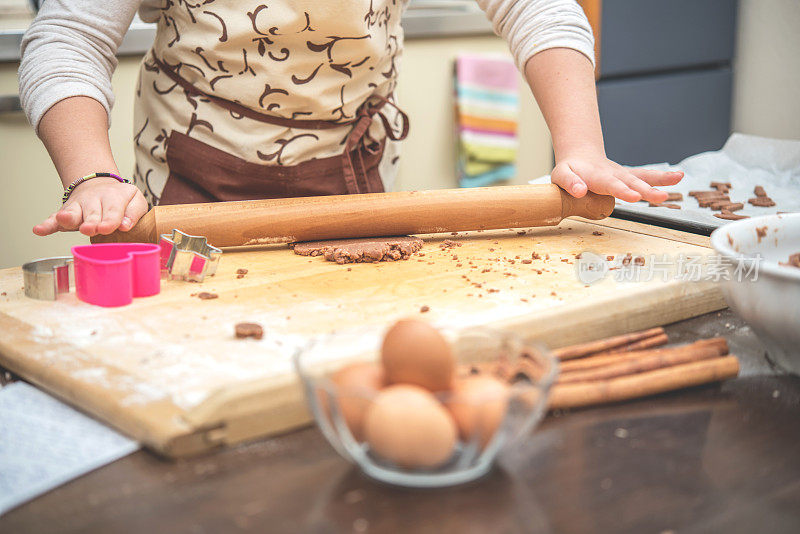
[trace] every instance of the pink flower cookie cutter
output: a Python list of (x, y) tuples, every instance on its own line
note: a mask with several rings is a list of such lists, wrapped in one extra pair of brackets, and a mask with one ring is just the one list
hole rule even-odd
[(155, 295), (160, 292), (160, 248), (158, 244), (136, 243), (108, 243), (104, 244), (81, 245), (73, 247), (75, 288), (78, 299), (88, 303), (106, 307), (115, 307), (130, 304), (134, 297), (143, 297)]

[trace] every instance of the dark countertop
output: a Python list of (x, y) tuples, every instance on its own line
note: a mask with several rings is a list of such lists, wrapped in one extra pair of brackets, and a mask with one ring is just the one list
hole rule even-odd
[(671, 341), (687, 341), (720, 334), (727, 337), (732, 351), (742, 360), (742, 376), (733, 381), (637, 401), (549, 417), (527, 443), (502, 458), (501, 466), (480, 481), (460, 487), (437, 490), (407, 490), (385, 486), (369, 480), (334, 453), (316, 429), (308, 429), (191, 460), (168, 462), (142, 451), (97, 470), (0, 517), (0, 532), (411, 532), (678, 532), (800, 532), (800, 377), (782, 375), (773, 369), (749, 328), (726, 310), (668, 326)]

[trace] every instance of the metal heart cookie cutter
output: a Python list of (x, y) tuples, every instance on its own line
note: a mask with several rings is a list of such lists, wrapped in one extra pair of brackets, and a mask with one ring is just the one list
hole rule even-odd
[(42, 300), (56, 300), (59, 294), (68, 293), (74, 284), (73, 258), (68, 256), (39, 259), (26, 263), (22, 267), (24, 286), (24, 294), (30, 298)]
[(206, 237), (188, 235), (174, 228), (171, 234), (164, 234), (160, 235), (161, 259), (161, 271), (171, 280), (184, 280), (196, 282), (202, 282), (205, 277), (215, 275), (222, 251), (208, 243)]

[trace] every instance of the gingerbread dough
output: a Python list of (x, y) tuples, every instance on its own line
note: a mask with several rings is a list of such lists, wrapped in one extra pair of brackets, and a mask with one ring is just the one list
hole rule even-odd
[(327, 261), (334, 261), (339, 264), (352, 263), (367, 263), (385, 261), (406, 260), (414, 253), (421, 249), (423, 242), (420, 238), (410, 236), (366, 238), (294, 243), (292, 246), (296, 254), (306, 256), (324, 256)]

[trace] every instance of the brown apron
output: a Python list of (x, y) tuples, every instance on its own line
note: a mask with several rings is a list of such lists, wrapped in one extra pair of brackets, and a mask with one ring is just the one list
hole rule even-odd
[(403, 39), (401, 16), (408, 0), (270, 0), (238, 0), (234, 3), (207, 0), (200, 2), (166, 2), (159, 11), (155, 42), (141, 64), (134, 107), (134, 181), (151, 204), (351, 193), (380, 192), (396, 176), (399, 142), (408, 132), (408, 119), (393, 103)]
[[(378, 96), (369, 99), (359, 110), (355, 118), (344, 123), (331, 121), (291, 119), (264, 114), (241, 105), (203, 92), (178, 75), (173, 68), (154, 58), (158, 67), (190, 95), (206, 98), (229, 111), (257, 121), (280, 126), (308, 130), (319, 130), (340, 127), (344, 124), (353, 124), (352, 129), (346, 139), (342, 155), (311, 160), (291, 166), (264, 165), (248, 162), (176, 131), (170, 132), (166, 153), (169, 175), (159, 201), (160, 205), (242, 200), (383, 192), (384, 188), (378, 169), (386, 142), (370, 139), (367, 131), (376, 117), (382, 120), (388, 138), (395, 141), (405, 139), (409, 130), (408, 116), (388, 99)], [(394, 107), (402, 119), (401, 131), (396, 133), (382, 109), (386, 105)]]

